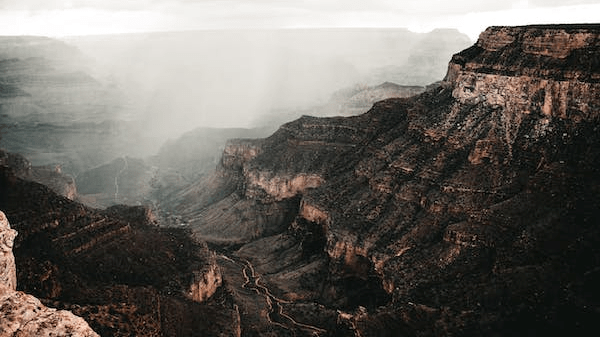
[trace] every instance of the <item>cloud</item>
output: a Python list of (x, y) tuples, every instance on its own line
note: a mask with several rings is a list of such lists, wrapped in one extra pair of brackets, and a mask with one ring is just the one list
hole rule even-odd
[[(511, 8), (515, 4), (524, 1), (520, 0), (497, 1), (465, 0), (446, 1), (442, 0), (407, 0), (403, 1), (387, 0), (373, 0), (369, 1), (359, 0), (254, 0), (250, 1), (238, 0), (129, 0), (125, 1), (119, 0), (0, 0), (0, 9), (9, 10), (26, 10), (33, 11), (90, 8), (111, 11), (135, 11), (150, 10), (163, 7), (189, 7), (200, 6), (235, 7), (243, 5), (265, 8), (274, 7), (280, 8), (301, 9), (313, 12), (365, 11), (381, 11), (390, 10), (403, 11), (407, 13), (431, 13), (436, 14), (445, 13), (450, 14), (499, 10)], [(597, 3), (597, 0), (530, 0), (526, 2), (533, 7), (554, 7)]]
[(529, 0), (528, 2), (534, 7), (553, 7), (570, 6), (581, 5), (594, 4), (598, 4), (598, 0)]
[[(159, 4), (171, 1), (159, 0), (129, 0), (125, 1), (113, 0), (30, 0), (2, 0), (0, 3), (0, 9), (9, 10), (23, 10), (35, 12), (54, 10), (92, 9), (112, 11), (130, 11), (147, 10)], [(181, 2), (182, 0), (177, 0)]]
[[(557, 16), (549, 11), (561, 13), (568, 7), (592, 8), (592, 12), (597, 13), (600, 7), (596, 0), (507, 0), (503, 1), (459, 0), (408, 0), (404, 1), (390, 0), (269, 0), (112, 0), (0, 0), (0, 34), (30, 34), (58, 36), (76, 34), (104, 34), (118, 32), (127, 32), (238, 28), (336, 27), (407, 27), (419, 31), (427, 31), (437, 27), (465, 27), (468, 23), (464, 20), (473, 20), (468, 33), (473, 37), (476, 31), (485, 27), (480, 17), (492, 18), (493, 24), (526, 24), (533, 20), (548, 22), (543, 16), (548, 16), (559, 22), (575, 21), (571, 18)], [(514, 20), (509, 11), (536, 11), (530, 19), (518, 14), (519, 21)], [(498, 15), (487, 15), (494, 12)]]

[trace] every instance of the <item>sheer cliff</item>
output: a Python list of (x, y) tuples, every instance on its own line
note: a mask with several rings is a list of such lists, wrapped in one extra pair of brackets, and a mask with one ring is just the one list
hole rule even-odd
[[(356, 336), (387, 335), (539, 335), (561, 333), (588, 334), (600, 317), (600, 294), (595, 286), (600, 276), (600, 193), (600, 71), (600, 25), (565, 25), (555, 26), (492, 27), (483, 32), (475, 45), (453, 56), (445, 80), (417, 97), (379, 101), (366, 114), (345, 118), (316, 118), (306, 116), (284, 125), (268, 139), (230, 141), (216, 174), (179, 193), (166, 205), (179, 212), (197, 239), (208, 241), (250, 261), (274, 294), (287, 301), (286, 310), (299, 321), (309, 322), (328, 331), (345, 331)], [(321, 319), (310, 315), (305, 308), (321, 304)]]

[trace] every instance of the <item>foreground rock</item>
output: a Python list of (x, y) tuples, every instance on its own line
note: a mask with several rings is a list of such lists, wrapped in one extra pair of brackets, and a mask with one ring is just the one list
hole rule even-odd
[(16, 270), (14, 256), (12, 251), (14, 240), (17, 234), (15, 230), (11, 229), (9, 224), (3, 212), (0, 211), (0, 285), (5, 287), (5, 291), (12, 291), (16, 290), (16, 284), (17, 280), (16, 275)]
[(0, 336), (60, 336), (89, 337), (98, 336), (83, 319), (74, 315), (70, 312), (46, 307), (35, 297), (16, 290), (16, 272), (12, 250), (13, 241), (17, 232), (11, 229), (4, 213), (0, 211)]

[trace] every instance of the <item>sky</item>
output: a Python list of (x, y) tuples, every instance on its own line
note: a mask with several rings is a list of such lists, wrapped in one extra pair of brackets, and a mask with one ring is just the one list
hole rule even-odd
[(171, 31), (213, 29), (248, 29), (350, 27), (407, 28), (415, 32), (427, 32), (437, 28), (456, 28), (475, 40), (481, 31), (491, 25), (517, 25), (549, 23), (598, 23), (600, 19), (600, 0), (434, 0), (208, 0), (0, 0), (0, 35), (41, 35), (54, 37), (160, 31)]

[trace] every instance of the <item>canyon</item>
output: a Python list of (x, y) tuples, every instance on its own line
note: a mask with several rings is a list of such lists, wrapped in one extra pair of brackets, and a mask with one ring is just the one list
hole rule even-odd
[[(591, 288), (597, 277), (598, 209), (598, 121), (600, 110), (597, 59), (599, 33), (597, 25), (565, 26), (489, 27), (475, 45), (453, 56), (445, 79), (422, 94), (408, 99), (395, 98), (377, 102), (366, 114), (350, 117), (319, 118), (306, 116), (285, 124), (265, 139), (230, 141), (220, 165), (204, 191), (194, 186), (164, 205), (177, 209), (195, 237), (250, 261), (274, 295), (292, 303), (284, 305), (300, 321), (309, 317), (300, 308), (322, 304), (322, 317), (329, 315), (348, 327), (347, 333), (358, 335), (448, 335), (515, 335), (587, 332), (597, 317), (598, 292)], [(227, 191), (219, 199), (215, 191)], [(320, 327), (331, 332), (325, 322)]]
[[(286, 123), (266, 138), (230, 139), (224, 146), (215, 170), (183, 180), (148, 206), (113, 206), (103, 210), (92, 208), (60, 195), (31, 178), (30, 164), (16, 155), (3, 154), (0, 170), (0, 208), (18, 232), (13, 249), (18, 269), (8, 282), (41, 299), (43, 303), (82, 316), (99, 335), (179, 336), (184, 335), (249, 336), (496, 336), (595, 335), (600, 314), (600, 294), (596, 286), (600, 277), (600, 69), (600, 25), (548, 25), (488, 28), (474, 45), (452, 56), (444, 79), (403, 98), (389, 98), (376, 102), (366, 113), (331, 117), (304, 116)], [(112, 164), (108, 180), (115, 185), (114, 173), (137, 164), (125, 156)], [(386, 83), (379, 92), (399, 88)]]

